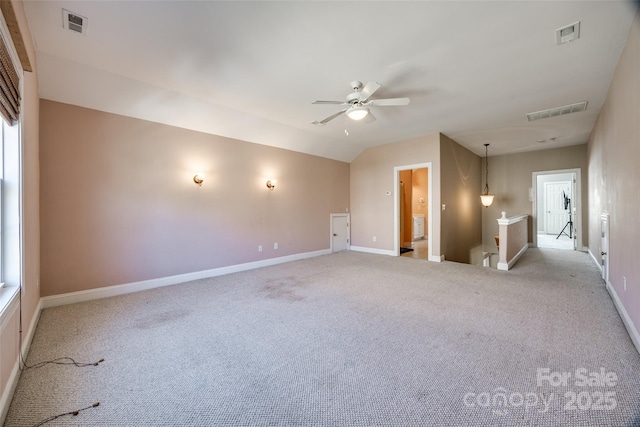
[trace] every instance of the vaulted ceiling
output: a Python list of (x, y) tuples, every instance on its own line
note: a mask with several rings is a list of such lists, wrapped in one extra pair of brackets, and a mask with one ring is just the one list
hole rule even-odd
[[(26, 1), (24, 6), (37, 51), (37, 67), (41, 98), (52, 100), (350, 162), (365, 148), (441, 131), (481, 156), (486, 142), (491, 144), (490, 155), (528, 151), (586, 143), (602, 105), (637, 9), (630, 1), (414, 1), (410, 2), (310, 1)], [(410, 97), (409, 106), (372, 108), (377, 120), (370, 123), (353, 122), (342, 115), (323, 126), (311, 124), (345, 107), (337, 105), (311, 105), (314, 100), (343, 100), (351, 91), (351, 81), (377, 82), (383, 85), (372, 98)], [(529, 122), (525, 114), (588, 100), (586, 111)], [(63, 8), (85, 18), (85, 35), (63, 28)], [(580, 21), (580, 39), (557, 45), (556, 30)]]

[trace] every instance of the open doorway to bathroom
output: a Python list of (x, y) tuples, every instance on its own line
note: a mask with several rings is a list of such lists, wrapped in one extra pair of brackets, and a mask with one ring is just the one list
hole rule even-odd
[(549, 248), (575, 250), (581, 247), (581, 226), (580, 169), (575, 169), (556, 171), (534, 172), (533, 177), (533, 228), (534, 246), (542, 248)]
[(429, 237), (428, 233), (429, 205), (429, 169), (424, 166), (398, 171), (399, 186), (398, 193), (398, 202), (399, 210), (397, 220), (400, 228), (398, 239), (399, 251), (401, 256), (429, 260)]

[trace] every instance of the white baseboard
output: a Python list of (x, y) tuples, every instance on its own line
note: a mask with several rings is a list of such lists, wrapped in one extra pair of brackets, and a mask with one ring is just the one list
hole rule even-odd
[[(617, 310), (638, 353), (640, 353), (640, 334), (627, 312), (610, 281), (606, 280), (606, 288)], [(588, 247), (586, 251), (590, 256), (601, 273), (603, 268), (601, 264)]]
[(513, 266), (529, 247), (529, 245), (528, 244), (523, 246), (519, 252), (510, 260), (506, 263), (498, 262), (497, 267), (498, 270), (501, 270), (506, 271), (512, 268)]
[(207, 270), (142, 281), (68, 293), (41, 298), (42, 308), (46, 308), (104, 298), (115, 296), (172, 285), (195, 280), (219, 276), (264, 267), (270, 266), (313, 257), (330, 254), (330, 249), (297, 254), (247, 263), (223, 267)]
[[(17, 357), (5, 387), (0, 398), (0, 425), (3, 425), (11, 402), (20, 377), (20, 355), (16, 355)], [(40, 299), (29, 324), (27, 332), (23, 336), (21, 350), (25, 358), (29, 351), (31, 343), (35, 333), (36, 327), (38, 323), (42, 307), (42, 299)]]
[(609, 293), (620, 316), (634, 345), (635, 345), (637, 351), (640, 353), (640, 334), (634, 324), (632, 320), (628, 314), (624, 306), (620, 300), (614, 288), (608, 280), (606, 283), (606, 288)]
[(602, 266), (601, 264), (594, 255), (589, 248), (587, 251), (588, 253), (591, 257), (595, 264), (598, 268), (601, 274), (602, 274)]
[(444, 262), (445, 260), (445, 256), (443, 255), (437, 256), (439, 255), (436, 255), (429, 257), (429, 261), (436, 262)]
[(396, 256), (395, 252), (391, 250), (386, 250), (382, 249), (372, 248), (356, 246), (351, 246), (350, 249), (352, 251), (362, 252), (367, 253), (383, 255), (392, 256)]

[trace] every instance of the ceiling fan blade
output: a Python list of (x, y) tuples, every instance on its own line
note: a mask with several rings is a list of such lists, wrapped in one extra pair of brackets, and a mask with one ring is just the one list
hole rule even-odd
[(377, 99), (369, 101), (366, 105), (377, 106), (401, 106), (408, 105), (411, 100), (408, 98), (390, 98), (388, 99)]
[(313, 121), (312, 124), (317, 125), (323, 125), (327, 123), (335, 118), (339, 116), (347, 111), (347, 109), (344, 109), (326, 118), (321, 121)]
[(381, 86), (382, 85), (376, 82), (368, 82), (365, 86), (360, 92), (360, 100), (364, 102), (364, 101), (368, 100), (370, 96), (374, 94)]
[(324, 101), (318, 100), (320, 101), (315, 101), (311, 103), (314, 104), (323, 104), (340, 105), (345, 105), (347, 104), (343, 101)]

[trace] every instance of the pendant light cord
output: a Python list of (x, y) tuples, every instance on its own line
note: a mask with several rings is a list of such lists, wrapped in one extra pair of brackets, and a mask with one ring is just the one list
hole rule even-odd
[(487, 195), (489, 194), (488, 175), (488, 148), (489, 144), (488, 143), (483, 145), (485, 145), (485, 173), (486, 171), (485, 181), (484, 194)]

